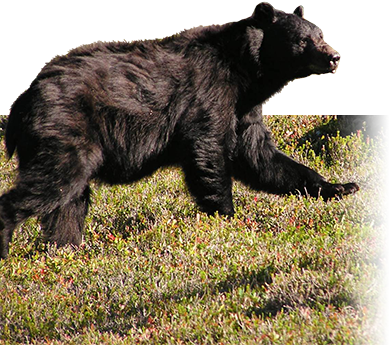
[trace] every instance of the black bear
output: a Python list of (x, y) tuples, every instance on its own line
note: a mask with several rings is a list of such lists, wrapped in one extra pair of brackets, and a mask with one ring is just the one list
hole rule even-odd
[(40, 217), (45, 240), (61, 245), (70, 244), (77, 245), (81, 243), (83, 226), (89, 203), (89, 181), (95, 179), (111, 184), (130, 183), (150, 174), (160, 166), (177, 165), (182, 167), (189, 190), (202, 210), (211, 214), (215, 212), (230, 216), (234, 213), (232, 198), (232, 177), (241, 181), (255, 189), (278, 194), (298, 193), (326, 198), (353, 193), (359, 189), (355, 183), (331, 184), (316, 172), (300, 164), (278, 151), (262, 121), (261, 106), (270, 97), (292, 80), (315, 74), (335, 72), (340, 58), (339, 54), (323, 41), (322, 30), (303, 18), (303, 9), (300, 5), (292, 15), (276, 10), (269, 3), (260, 3), (249, 18), (224, 25), (195, 28), (161, 40), (113, 43), (96, 43), (71, 50), (67, 55), (56, 57), (43, 68), (31, 85), (13, 104), (6, 129), (6, 146), (10, 157), (17, 150), (19, 162), (19, 173), (15, 187), (0, 197), (0, 258), (6, 258), (15, 227), (32, 215)]

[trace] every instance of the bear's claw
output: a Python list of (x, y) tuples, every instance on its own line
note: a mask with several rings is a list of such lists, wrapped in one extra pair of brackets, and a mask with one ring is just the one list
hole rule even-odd
[(328, 183), (321, 187), (321, 189), (320, 194), (324, 200), (329, 200), (335, 198), (340, 199), (343, 195), (353, 194), (360, 190), (359, 186), (355, 183), (337, 184), (332, 184)]

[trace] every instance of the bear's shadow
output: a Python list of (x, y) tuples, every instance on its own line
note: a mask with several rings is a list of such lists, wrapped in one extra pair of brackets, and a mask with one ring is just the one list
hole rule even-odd
[(376, 137), (383, 134), (382, 133), (385, 129), (385, 117), (373, 115), (371, 116), (357, 116), (354, 115), (350, 116), (335, 116), (327, 122), (314, 128), (303, 135), (298, 142), (298, 146), (301, 146), (307, 142), (311, 144), (312, 149), (318, 156), (326, 146), (331, 137), (335, 137), (339, 134), (341, 137), (345, 137), (362, 132), (364, 138), (369, 137)]

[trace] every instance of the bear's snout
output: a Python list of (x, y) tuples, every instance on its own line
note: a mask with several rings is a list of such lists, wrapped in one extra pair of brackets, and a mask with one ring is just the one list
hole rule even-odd
[(340, 58), (340, 54), (336, 52), (334, 52), (334, 53), (330, 55), (329, 66), (330, 64), (331, 73), (335, 73), (337, 68), (339, 64)]
[(340, 54), (328, 45), (324, 44), (319, 46), (315, 46), (311, 51), (311, 57), (312, 55), (311, 62), (309, 68), (311, 72), (316, 74), (335, 73), (338, 67), (341, 58)]

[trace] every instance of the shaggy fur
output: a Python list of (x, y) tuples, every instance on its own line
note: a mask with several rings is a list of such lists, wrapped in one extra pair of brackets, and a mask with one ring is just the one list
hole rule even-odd
[(232, 199), (232, 177), (238, 179), (255, 189), (278, 194), (298, 193), (327, 198), (355, 192), (358, 188), (356, 184), (331, 184), (314, 171), (294, 161), (277, 150), (262, 122), (261, 105), (290, 81), (313, 74), (335, 72), (340, 56), (323, 41), (321, 30), (303, 18), (303, 7), (298, 7), (292, 15), (276, 10), (270, 5), (263, 2), (257, 6), (252, 16), (241, 21), (218, 26), (196, 28), (162, 40), (143, 41), (130, 43), (96, 43), (80, 47), (54, 59), (45, 66), (31, 85), (13, 104), (6, 132), (6, 147), (11, 157), (16, 149), (19, 159), (19, 176), (15, 186), (0, 198), (0, 257), (6, 258), (13, 232), (16, 226), (31, 216), (39, 216), (42, 222), (45, 239), (58, 244), (81, 244), (84, 219), (88, 211), (90, 179), (97, 179), (110, 184), (130, 183), (152, 173), (160, 166), (179, 165), (184, 169), (187, 186), (201, 209), (211, 214), (217, 211), (222, 215), (234, 215)]

